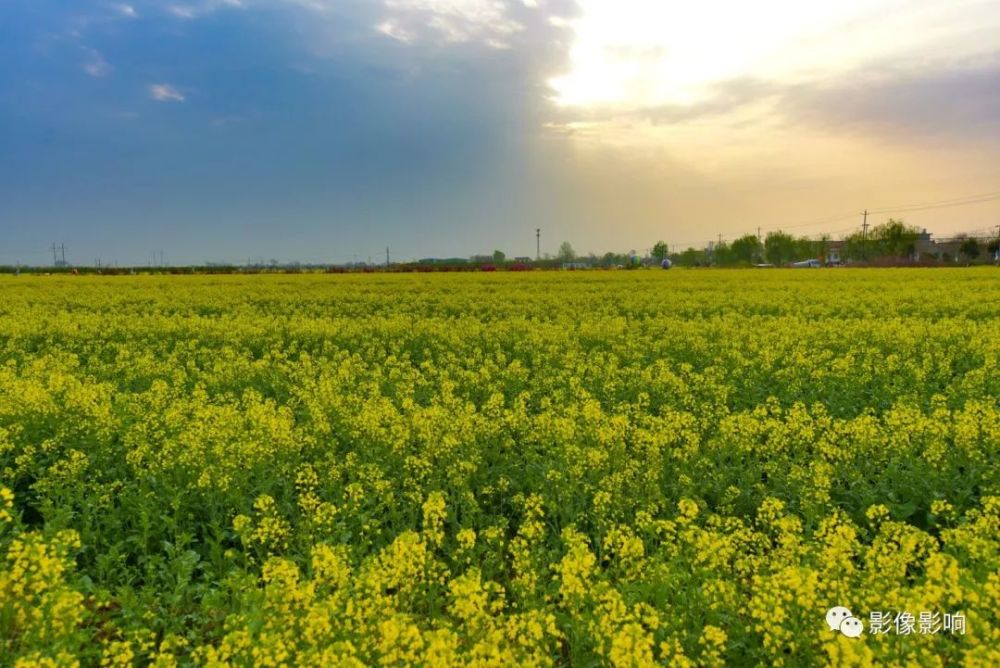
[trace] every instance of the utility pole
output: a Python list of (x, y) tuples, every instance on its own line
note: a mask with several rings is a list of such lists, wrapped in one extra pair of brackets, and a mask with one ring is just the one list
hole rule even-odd
[(390, 264), (390, 259), (389, 248), (387, 245), (386, 250), (386, 267), (388, 268)]
[(536, 228), (536, 261), (540, 261), (540, 228)]
[(757, 228), (757, 239), (760, 240), (761, 238), (761, 229), (759, 225)]
[(65, 253), (65, 243), (58, 244), (53, 243), (50, 248), (51, 248), (53, 255), (53, 266), (66, 266)]
[(867, 216), (868, 214), (867, 209), (863, 211), (863, 222), (862, 226), (863, 232), (863, 240), (866, 241), (867, 239), (867, 230), (869, 226), (867, 222)]

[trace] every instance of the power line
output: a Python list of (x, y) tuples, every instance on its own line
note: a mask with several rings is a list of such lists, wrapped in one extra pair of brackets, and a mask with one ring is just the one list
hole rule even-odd
[(886, 213), (898, 211), (906, 209), (914, 209), (933, 208), (962, 205), (969, 203), (975, 203), (989, 201), (996, 199), (1000, 199), (1000, 191), (994, 191), (994, 192), (950, 198), (931, 202), (916, 203), (899, 205), (892, 207), (884, 207), (870, 211), (873, 213)]
[[(952, 207), (983, 203), (1000, 199), (1000, 191), (922, 203), (918, 203), (873, 209), (867, 209), (861, 213), (864, 217), (862, 227), (867, 232), (867, 218), (868, 214), (900, 213)], [(781, 231), (835, 222), (852, 218), (859, 214), (853, 213), (845, 213), (822, 218), (771, 227), (757, 227), (757, 236), (761, 239), (761, 232)], [(697, 244), (705, 244), (705, 241), (673, 242), (674, 247), (688, 246), (693, 247)], [(853, 226), (840, 230), (836, 230), (831, 233), (838, 233), (853, 230)]]
[[(900, 213), (982, 203), (1000, 199), (1000, 191), (957, 197), (930, 202), (905, 204), (891, 207), (883, 207), (876, 209), (868, 209), (867, 214)], [(857, 213), (852, 212), (840, 214), (833, 214), (829, 216), (770, 227), (758, 228), (758, 238), (761, 230), (765, 231), (796, 229), (846, 220), (855, 217)]]
[(793, 229), (837, 222), (855, 217), (857, 214), (854, 212), (850, 212), (813, 220), (790, 224), (771, 227), (764, 227), (762, 231), (768, 231)]
[(973, 199), (967, 199), (960, 201), (950, 201), (920, 205), (913, 205), (905, 207), (899, 207), (876, 210), (871, 211), (871, 213), (900, 213), (952, 207), (983, 203), (1000, 199), (1000, 194), (996, 194), (991, 196), (983, 196)]

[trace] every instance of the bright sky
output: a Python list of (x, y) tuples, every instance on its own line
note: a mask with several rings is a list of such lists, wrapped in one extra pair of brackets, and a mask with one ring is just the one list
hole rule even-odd
[(713, 85), (735, 78), (753, 77), (790, 83), (811, 81), (846, 74), (873, 62), (890, 58), (920, 61), (925, 54), (936, 54), (943, 60), (976, 56), (988, 49), (1000, 30), (999, 12), (989, 10), (989, 3), (961, 1), (912, 3), (898, 0), (843, 0), (827, 3), (786, 0), (670, 2), (643, 0), (582, 0), (580, 17), (568, 22), (575, 36), (570, 51), (570, 71), (550, 79), (559, 104), (577, 106), (608, 104), (627, 108), (696, 102), (711, 95)]
[(177, 262), (244, 261), (248, 258), (334, 262), (383, 257), (386, 244), (397, 258), (467, 255), (501, 249), (512, 255), (533, 255), (535, 227), (543, 228), (543, 250), (554, 252), (565, 239), (582, 252), (647, 248), (660, 238), (680, 247), (763, 229), (842, 234), (857, 226), (862, 208), (878, 210), (941, 234), (984, 231), (1000, 223), (1000, 197), (966, 205), (915, 210), (912, 205), (1000, 191), (1000, 4), (978, 0), (847, 0), (831, 3), (793, 1), (485, 0), (8, 0), (0, 7), (0, 263), (46, 261), (51, 243), (65, 243), (73, 262), (146, 262), (154, 250)]

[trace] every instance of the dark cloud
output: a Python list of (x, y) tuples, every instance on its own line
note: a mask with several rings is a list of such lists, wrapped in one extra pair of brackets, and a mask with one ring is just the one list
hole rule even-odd
[(836, 133), (856, 133), (896, 139), (970, 138), (1000, 143), (1000, 59), (1000, 55), (963, 62), (915, 67), (900, 63), (885, 63), (809, 83), (790, 84), (753, 77), (734, 78), (711, 86), (701, 101), (691, 104), (677, 104), (630, 110), (613, 109), (569, 110), (560, 112), (559, 122), (616, 120), (623, 121), (643, 121), (666, 125), (733, 116), (748, 108), (765, 104), (769, 110), (767, 120), (789, 126), (804, 126)]
[(827, 127), (834, 131), (856, 132), (898, 138), (970, 138), (1000, 141), (1000, 57), (937, 68), (910, 68), (900, 64), (868, 68), (817, 86), (802, 86), (790, 88), (780, 93), (778, 110), (788, 122)]
[[(573, 6), (550, 3), (539, 9), (509, 1), (502, 10), (519, 26), (501, 49), (481, 33), (451, 42), (436, 31), (405, 43), (375, 30), (392, 8), (365, 0), (260, 1), (239, 8), (227, 3), (188, 3), (206, 9), (187, 19), (168, 12), (168, 3), (135, 2), (137, 18), (113, 21), (85, 21), (88, 9), (101, 16), (109, 11), (102, 3), (84, 4), (70, 12), (54, 2), (21, 15), (15, 24), (17, 37), (0, 45), (0, 152), (11, 159), (0, 164), (0, 217), (9, 221), (13, 244), (42, 251), (55, 235), (89, 256), (145, 257), (149, 247), (171, 247), (177, 260), (200, 261), (204, 247), (235, 260), (250, 254), (302, 258), (370, 250), (390, 241), (408, 246), (414, 254), (459, 253), (495, 246), (507, 221), (526, 219), (533, 203), (524, 196), (535, 176), (531, 140), (548, 106), (544, 80), (562, 68), (569, 36), (547, 19), (554, 13), (568, 15)], [(65, 30), (76, 25), (77, 39), (115, 65), (113, 76), (93, 77), (81, 72), (79, 47), (38, 54), (36, 43), (45, 36)], [(179, 91), (184, 104), (157, 104), (155, 99), (180, 99), (168, 92)]]

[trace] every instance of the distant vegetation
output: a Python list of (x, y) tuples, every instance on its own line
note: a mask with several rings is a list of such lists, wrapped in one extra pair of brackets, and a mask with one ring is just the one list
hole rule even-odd
[(768, 232), (763, 239), (753, 234), (744, 235), (730, 242), (711, 243), (700, 249), (671, 250), (662, 239), (643, 252), (636, 251), (579, 254), (568, 240), (562, 242), (556, 255), (544, 254), (540, 257), (511, 257), (499, 248), (488, 255), (396, 261), (390, 263), (306, 264), (298, 262), (281, 263), (277, 260), (250, 264), (232, 264), (213, 262), (191, 265), (165, 266), (77, 266), (66, 264), (55, 266), (0, 266), (0, 273), (100, 274), (105, 275), (148, 274), (228, 274), (346, 272), (425, 272), (603, 268), (635, 269), (645, 266), (658, 266), (667, 258), (679, 267), (749, 267), (762, 264), (784, 266), (801, 260), (816, 259), (823, 263), (869, 265), (985, 264), (995, 262), (1000, 252), (1000, 238), (955, 237), (944, 245), (932, 240), (926, 232), (897, 220), (891, 219), (867, 232), (857, 231), (840, 240), (833, 240), (828, 234), (818, 237), (796, 236), (780, 230)]
[(837, 263), (874, 264), (953, 263), (959, 261), (967, 264), (991, 261), (997, 252), (1000, 241), (993, 239), (982, 242), (974, 238), (966, 238), (935, 257), (921, 251), (920, 237), (928, 238), (926, 244), (929, 248), (934, 245), (924, 231), (898, 220), (891, 219), (884, 223), (873, 227), (866, 233), (860, 230), (838, 241), (825, 234), (817, 238), (802, 236), (798, 237), (783, 231), (770, 232), (762, 239), (755, 235), (745, 235), (731, 242), (724, 241), (710, 245), (703, 249), (692, 248), (669, 255), (676, 265), (689, 267), (702, 266), (736, 267), (767, 263), (778, 266), (813, 258), (826, 263), (834, 255)]

